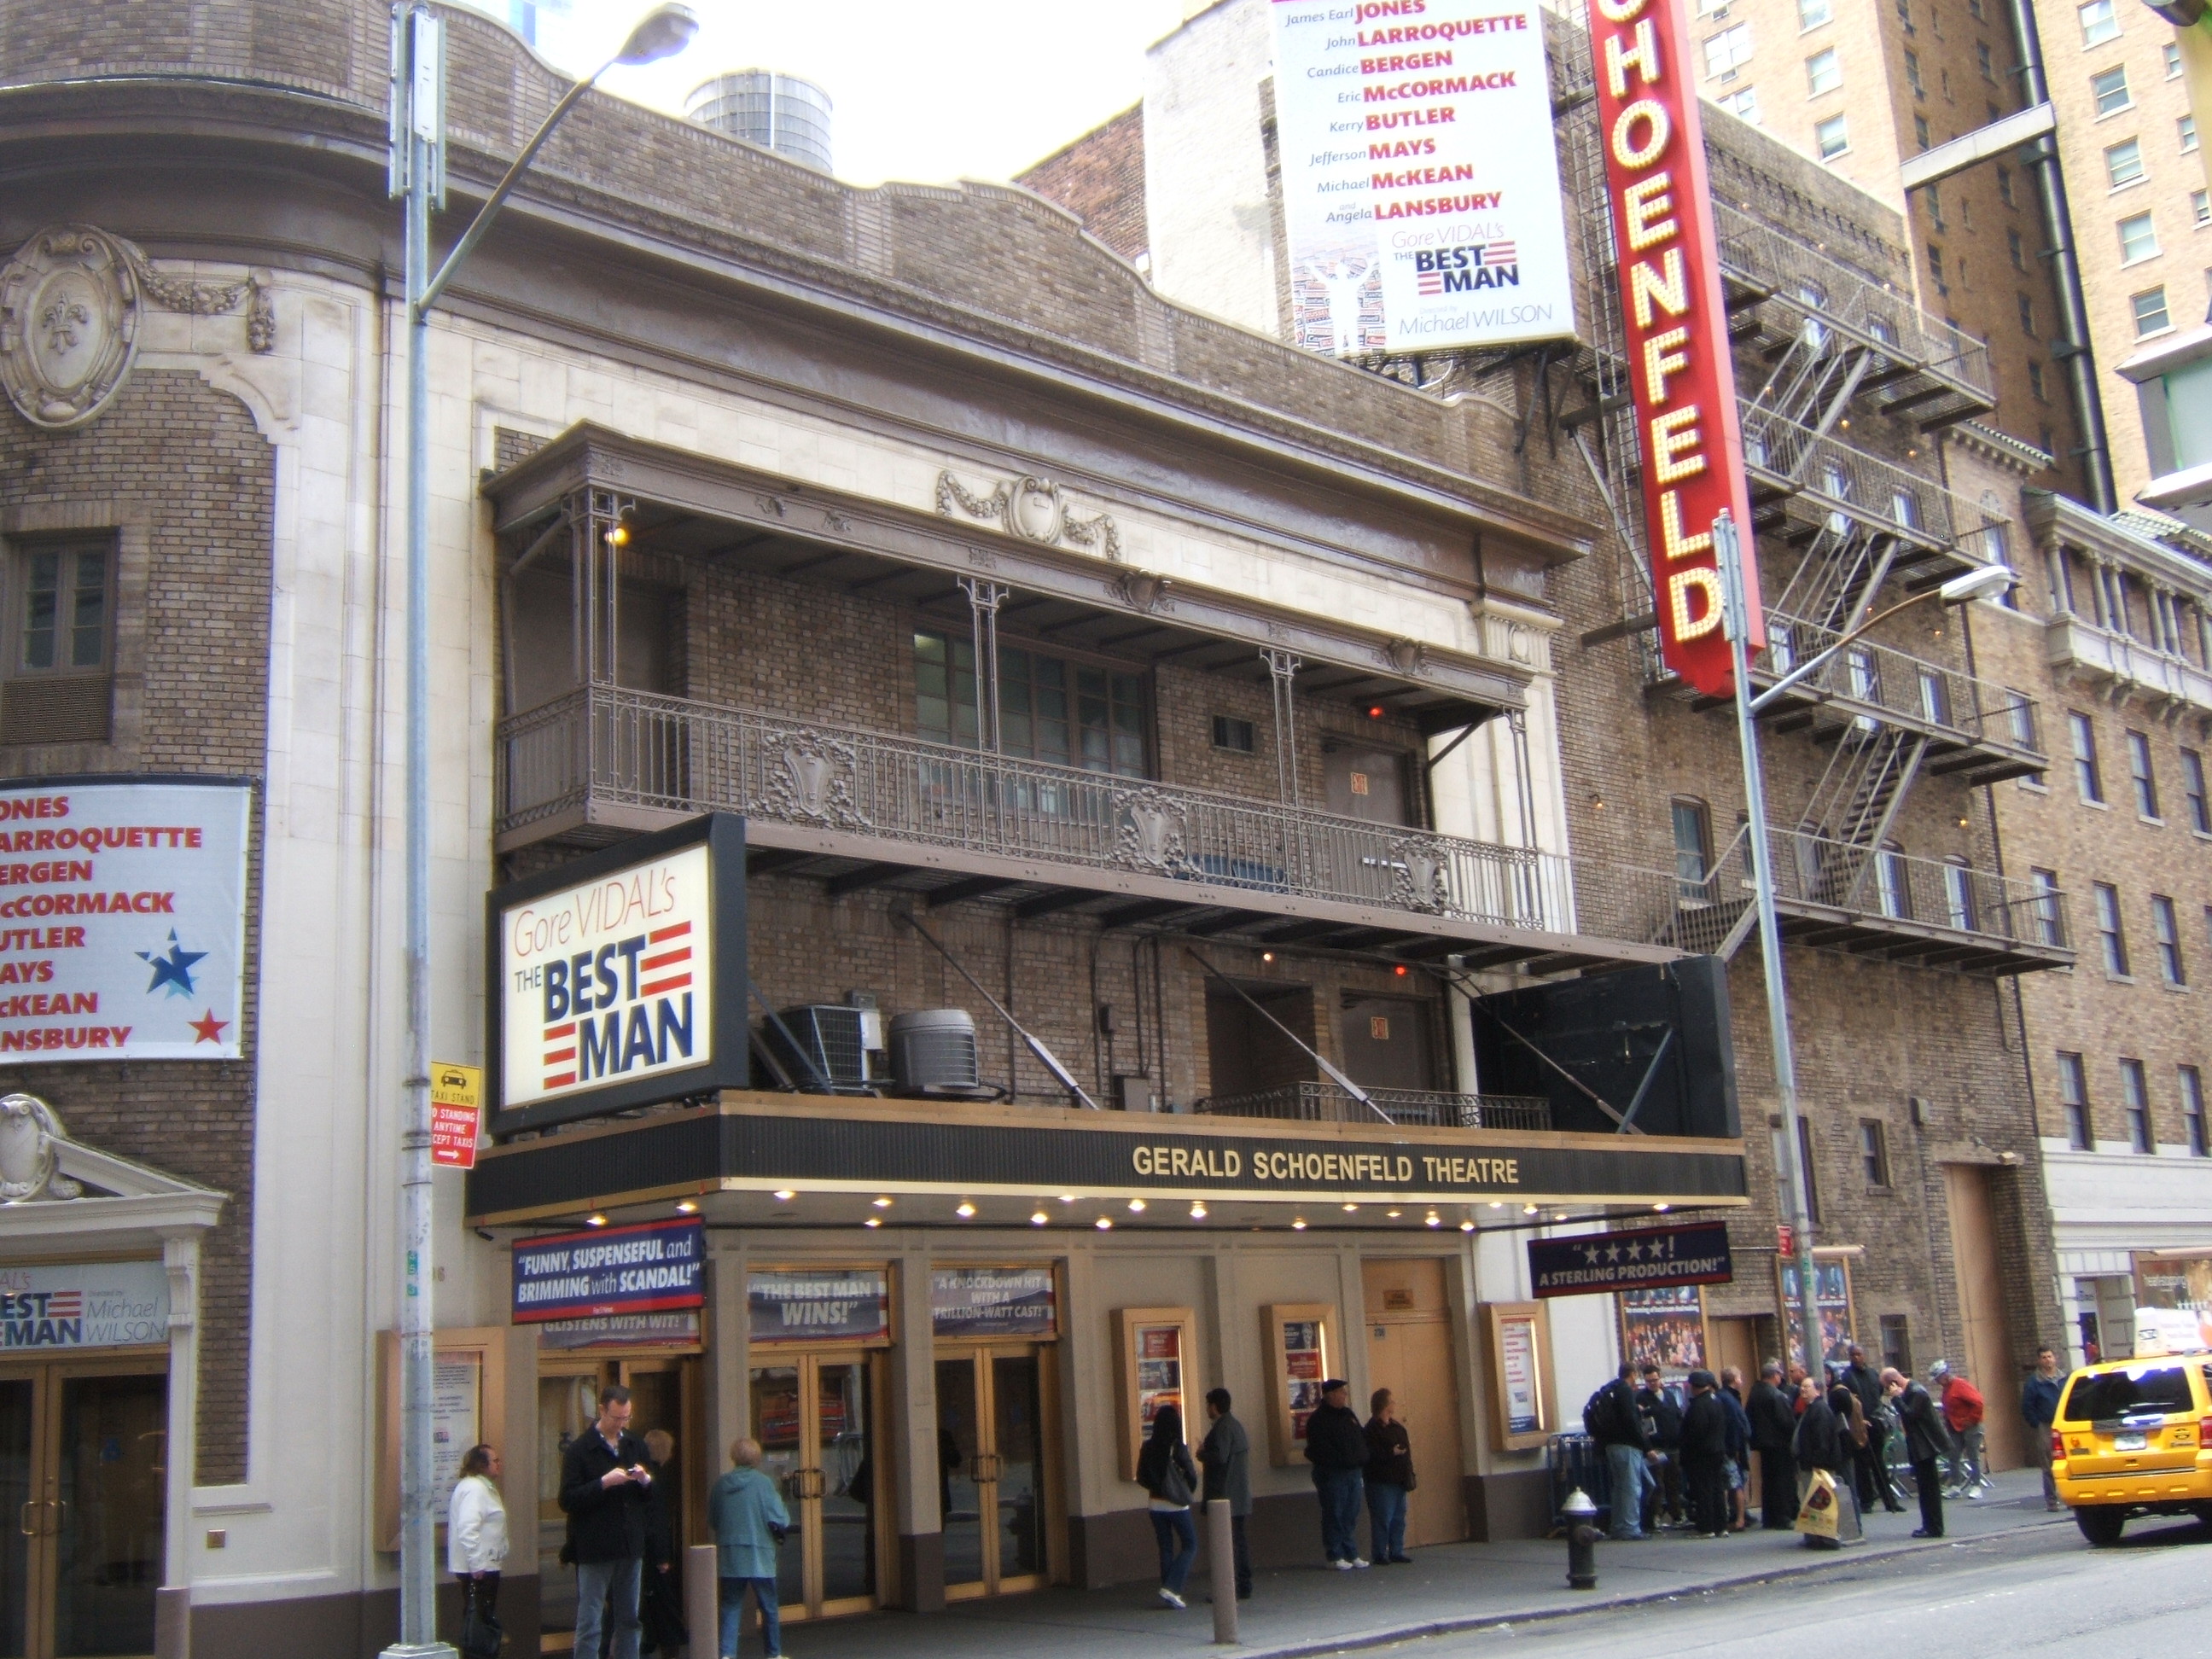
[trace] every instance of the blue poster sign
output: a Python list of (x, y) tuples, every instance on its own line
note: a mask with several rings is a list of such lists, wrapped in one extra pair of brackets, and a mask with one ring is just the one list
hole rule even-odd
[(937, 1267), (932, 1271), (932, 1308), (933, 1334), (942, 1338), (1056, 1335), (1056, 1278), (1050, 1264), (1028, 1267), (962, 1266)]
[(632, 1314), (703, 1306), (704, 1227), (696, 1218), (684, 1218), (623, 1227), (603, 1228), (517, 1241), (513, 1249), (512, 1319), (518, 1324), (625, 1313)]
[(1621, 1291), (1731, 1281), (1733, 1271), (1727, 1227), (1722, 1221), (1529, 1241), (1528, 1246), (1532, 1293), (1537, 1297)]

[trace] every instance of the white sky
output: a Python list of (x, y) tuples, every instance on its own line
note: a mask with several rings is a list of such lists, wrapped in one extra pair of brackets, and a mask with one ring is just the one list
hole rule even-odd
[[(1184, 0), (688, 0), (702, 23), (699, 36), (684, 54), (659, 64), (611, 70), (599, 84), (610, 92), (680, 116), (689, 90), (715, 74), (757, 66), (797, 76), (823, 87), (834, 100), (833, 148), (837, 176), (866, 185), (890, 179), (939, 184), (963, 178), (1001, 181), (1131, 105), (1141, 95), (1145, 48), (1181, 24)], [(653, 0), (572, 0), (572, 15), (540, 14), (538, 51), (564, 72), (583, 75), (610, 56)], [(506, 21), (506, 0), (467, 0), (477, 9)]]

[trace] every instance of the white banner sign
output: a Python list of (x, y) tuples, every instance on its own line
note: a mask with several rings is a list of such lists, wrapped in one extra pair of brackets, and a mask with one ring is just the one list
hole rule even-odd
[(236, 1059), (240, 1054), (250, 787), (240, 783), (71, 782), (0, 787), (0, 1054), (38, 1062), (143, 1059)]
[(504, 989), (500, 1105), (506, 1109), (701, 1066), (712, 1058), (712, 861), (708, 847), (700, 843), (506, 908), (500, 917), (501, 982)]
[(1334, 356), (1444, 350), (1571, 335), (1574, 316), (1544, 48), (1542, 10), (1532, 3), (1519, 10), (1485, 0), (1274, 0), (1275, 94), (1295, 341)]
[(131, 1261), (103, 1263), (0, 1267), (0, 1352), (166, 1345), (168, 1341), (169, 1293), (167, 1269), (160, 1261)]

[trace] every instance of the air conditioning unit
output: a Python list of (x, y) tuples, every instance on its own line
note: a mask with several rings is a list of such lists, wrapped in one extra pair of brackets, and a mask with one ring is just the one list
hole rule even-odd
[(879, 1018), (875, 1010), (841, 1005), (812, 1005), (783, 1009), (780, 1013), (781, 1022), (799, 1047), (796, 1053), (773, 1021), (766, 1024), (762, 1036), (770, 1049), (803, 1088), (816, 1076), (838, 1089), (861, 1089), (869, 1084), (867, 1054), (872, 1025)]
[(889, 1042), (895, 1092), (907, 1096), (982, 1094), (974, 1019), (963, 1009), (935, 1009), (897, 1014), (890, 1021)]

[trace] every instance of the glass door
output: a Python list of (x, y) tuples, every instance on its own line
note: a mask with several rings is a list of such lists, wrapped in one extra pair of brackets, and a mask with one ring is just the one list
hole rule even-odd
[(962, 1599), (1041, 1588), (1048, 1580), (1043, 1370), (1038, 1348), (970, 1349), (937, 1358), (936, 1381), (939, 1419), (938, 1456), (947, 1598)]
[(604, 1368), (597, 1364), (562, 1373), (541, 1371), (538, 1383), (537, 1436), (537, 1544), (542, 1652), (564, 1652), (572, 1650), (577, 1602), (575, 1573), (560, 1560), (567, 1534), (567, 1517), (557, 1501), (562, 1472), (568, 1449), (594, 1420)]
[(60, 1363), (0, 1374), (0, 1659), (133, 1659), (153, 1653), (156, 1591), (163, 1578), (167, 1462), (167, 1377), (164, 1360)]
[(879, 1480), (872, 1420), (880, 1387), (878, 1355), (801, 1354), (750, 1370), (750, 1433), (763, 1448), (762, 1470), (779, 1483), (795, 1530), (779, 1554), (779, 1592), (786, 1619), (808, 1619), (869, 1610), (878, 1605), (879, 1577), (876, 1492), (890, 1488)]

